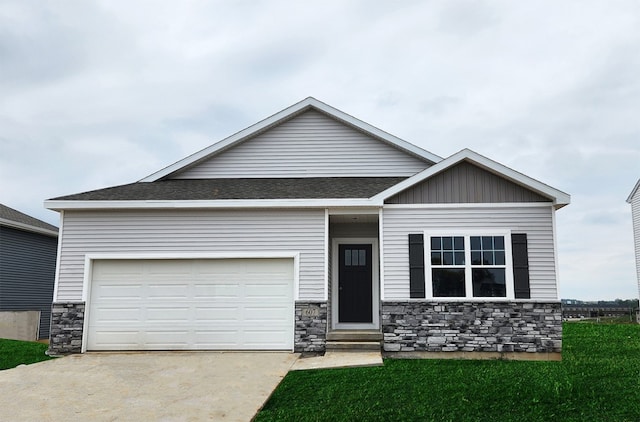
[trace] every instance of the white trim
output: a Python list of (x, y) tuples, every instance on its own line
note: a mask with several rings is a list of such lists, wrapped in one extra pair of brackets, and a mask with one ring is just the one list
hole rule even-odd
[(547, 208), (552, 206), (552, 202), (534, 202), (510, 203), (504, 202), (506, 203), (447, 203), (425, 204), (385, 204), (384, 209), (451, 209), (474, 208), (516, 208), (539, 207)]
[(640, 179), (639, 179), (632, 190), (628, 197), (627, 196), (626, 202), (630, 204), (632, 203), (632, 200), (636, 193), (640, 188)]
[(140, 180), (140, 182), (152, 182), (197, 163), (223, 151), (233, 147), (258, 133), (278, 124), (296, 115), (309, 109), (315, 109), (375, 137), (388, 144), (407, 153), (433, 163), (439, 162), (442, 158), (379, 129), (371, 125), (330, 106), (312, 97), (309, 97), (269, 117), (230, 136), (208, 147)]
[[(332, 253), (333, 267), (331, 309), (331, 329), (380, 329), (380, 297), (379, 274), (379, 267), (378, 240), (374, 238), (348, 238), (334, 238), (332, 243), (333, 249)], [(340, 244), (368, 244), (372, 246), (372, 314), (373, 322), (369, 324), (365, 323), (339, 323), (338, 314), (338, 298), (339, 290), (338, 286), (339, 278), (339, 260), (338, 253)]]
[(560, 301), (560, 291), (559, 268), (558, 255), (557, 242), (556, 219), (555, 210), (551, 209), (552, 225), (553, 249), (555, 272), (555, 276), (556, 298)]
[(64, 211), (60, 211), (59, 219), (60, 221), (57, 249), (56, 265), (54, 281), (54, 291), (53, 295), (52, 302), (58, 302), (58, 290), (59, 284), (60, 270), (62, 250), (62, 245), (64, 225)]
[[(91, 253), (85, 255), (82, 296), (82, 300), (85, 305), (81, 353), (85, 353), (87, 348), (88, 328), (90, 317), (91, 279), (92, 281), (93, 262), (97, 260), (147, 260), (180, 259), (188, 260), (201, 259), (267, 259), (271, 258), (280, 259), (293, 259), (294, 271), (293, 290), (293, 298), (294, 322), (295, 320), (295, 304), (299, 299), (299, 270), (300, 254), (297, 252), (279, 251), (269, 252), (248, 252), (240, 251), (238, 252), (212, 253)], [(293, 344), (295, 348), (295, 338), (294, 331), (292, 328)]]
[(55, 237), (59, 237), (59, 231), (49, 230), (49, 229), (37, 227), (32, 225), (14, 221), (2, 218), (0, 218), (0, 226), (3, 226), (16, 229), (37, 233), (38, 234), (42, 234)]
[(535, 299), (513, 299), (496, 297), (494, 298), (455, 298), (439, 297), (437, 298), (415, 298), (397, 299), (387, 300), (383, 302), (391, 303), (414, 302), (414, 303), (427, 302), (431, 303), (468, 302), (504, 302), (527, 303), (555, 303), (560, 304), (562, 300), (555, 299), (551, 300)]
[(378, 223), (379, 233), (378, 232), (379, 250), (380, 257), (379, 262), (379, 273), (380, 295), (380, 301), (384, 300), (385, 296), (384, 270), (385, 266), (384, 265), (385, 260), (384, 249), (384, 236), (383, 219), (384, 217), (383, 212), (383, 208), (379, 209)]
[[(511, 230), (503, 230), (489, 229), (485, 230), (479, 229), (466, 230), (462, 229), (456, 229), (452, 230), (428, 230), (424, 231), (424, 251), (425, 285), (425, 300), (444, 300), (455, 299), (448, 297), (437, 297), (433, 296), (432, 285), (432, 266), (430, 256), (430, 236), (460, 236), (464, 237), (464, 243), (465, 263), (464, 267), (465, 273), (465, 287), (466, 297), (457, 299), (488, 301), (496, 299), (515, 300), (515, 295), (511, 243)], [(505, 280), (506, 296), (497, 298), (493, 297), (473, 297), (472, 269), (478, 267), (471, 264), (470, 236), (504, 236), (505, 258)], [(463, 266), (454, 266), (458, 268)]]
[(98, 201), (84, 200), (51, 200), (45, 201), (45, 207), (52, 210), (75, 209), (155, 209), (214, 208), (218, 209), (227, 208), (309, 208), (346, 207), (359, 207), (382, 206), (383, 202), (372, 202), (371, 199), (353, 198), (323, 199), (294, 199), (242, 200), (146, 200), (140, 200), (124, 201), (120, 200), (102, 200)]
[(376, 206), (375, 208), (370, 207), (362, 208), (343, 208), (335, 209), (337, 208), (328, 209), (330, 215), (350, 215), (354, 214), (369, 215), (373, 215), (378, 214), (378, 209), (380, 209), (380, 206)]
[(373, 200), (384, 200), (437, 174), (438, 173), (459, 163), (466, 160), (484, 169), (507, 179), (524, 187), (542, 195), (553, 199), (553, 204), (559, 208), (570, 203), (570, 195), (551, 187), (501, 164), (468, 149), (464, 149), (437, 163), (423, 171), (393, 186), (371, 198)]
[(324, 221), (324, 276), (324, 290), (323, 297), (326, 302), (328, 300), (329, 282), (329, 227), (329, 210), (325, 208)]

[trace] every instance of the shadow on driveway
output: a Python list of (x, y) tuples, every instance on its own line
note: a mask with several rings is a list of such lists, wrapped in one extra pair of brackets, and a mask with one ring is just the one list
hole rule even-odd
[(67, 421), (154, 421), (195, 421), (206, 420), (249, 421), (261, 407), (297, 359), (297, 354), (282, 352), (143, 352), (137, 353), (91, 353), (69, 356), (0, 372), (0, 408), (3, 414), (12, 420)]

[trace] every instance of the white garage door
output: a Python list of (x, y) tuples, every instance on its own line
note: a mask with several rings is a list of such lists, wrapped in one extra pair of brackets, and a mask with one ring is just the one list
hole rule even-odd
[(246, 259), (186, 260), (108, 260), (94, 261), (93, 265), (88, 319), (87, 350), (291, 350), (293, 346), (293, 259)]

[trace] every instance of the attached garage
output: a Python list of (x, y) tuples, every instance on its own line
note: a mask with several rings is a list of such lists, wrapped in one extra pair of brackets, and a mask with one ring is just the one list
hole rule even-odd
[(293, 350), (294, 324), (294, 259), (246, 259), (157, 259), (135, 260), (95, 260), (92, 265), (86, 331), (86, 349), (90, 351), (127, 350)]

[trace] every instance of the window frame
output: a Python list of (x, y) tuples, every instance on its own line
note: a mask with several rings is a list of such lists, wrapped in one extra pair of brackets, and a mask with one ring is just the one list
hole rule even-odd
[[(515, 298), (511, 237), (511, 230), (497, 230), (493, 229), (483, 230), (440, 230), (436, 231), (424, 230), (425, 289), (425, 298), (441, 301), (445, 300), (481, 300), (485, 301), (494, 300), (514, 300)], [(471, 263), (471, 243), (470, 238), (478, 236), (502, 236), (504, 239), (505, 265), (475, 265)], [(465, 261), (464, 265), (432, 265), (431, 260), (431, 237), (464, 237), (464, 247)], [(473, 286), (472, 271), (479, 268), (505, 268), (505, 284), (506, 296), (473, 296)], [(461, 268), (464, 267), (465, 281), (464, 279), (465, 291), (465, 296), (446, 297), (433, 295), (433, 274), (432, 270), (435, 268)]]

